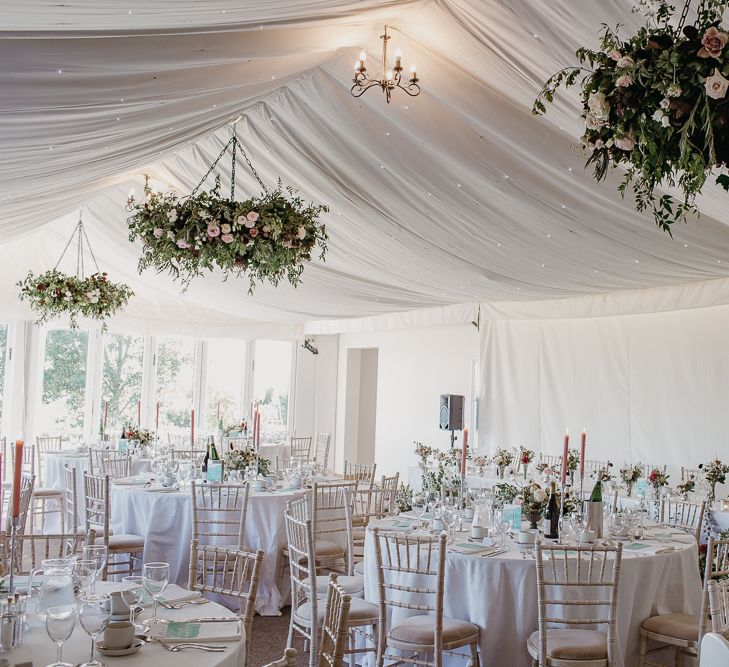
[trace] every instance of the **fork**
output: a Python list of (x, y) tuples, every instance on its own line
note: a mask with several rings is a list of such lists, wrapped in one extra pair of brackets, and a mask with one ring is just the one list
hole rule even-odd
[(210, 601), (202, 597), (189, 600), (184, 600), (179, 602), (173, 603), (168, 602), (160, 599), (159, 604), (168, 609), (174, 610), (178, 610), (182, 608), (187, 605), (195, 605), (206, 604)]
[(153, 641), (157, 643), (170, 652), (178, 652), (185, 649), (196, 649), (208, 652), (224, 652), (227, 646), (213, 646), (197, 643), (187, 642), (183, 642), (175, 644), (169, 644), (158, 638), (154, 638)]

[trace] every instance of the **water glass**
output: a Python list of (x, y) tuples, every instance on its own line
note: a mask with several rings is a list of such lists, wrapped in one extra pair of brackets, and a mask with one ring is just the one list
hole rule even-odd
[(57, 653), (56, 662), (48, 667), (73, 667), (72, 663), (63, 662), (62, 655), (62, 649), (64, 644), (70, 637), (75, 626), (76, 618), (76, 605), (64, 605), (66, 606), (49, 607), (46, 613), (46, 631), (49, 637), (57, 645)]
[(135, 622), (136, 613), (138, 606), (142, 603), (144, 596), (144, 581), (142, 576), (134, 575), (132, 576), (126, 576), (122, 578), (121, 589), (122, 600), (130, 608), (130, 621), (135, 627), (135, 629), (143, 629), (143, 626), (137, 626)]
[(111, 599), (109, 595), (90, 595), (81, 597), (81, 603), (79, 611), (79, 620), (82, 627), (87, 634), (92, 638), (90, 660), (84, 664), (80, 667), (102, 667), (103, 663), (95, 659), (96, 645), (99, 637), (105, 630), (109, 622), (111, 614)]
[(144, 564), (142, 577), (144, 590), (153, 599), (153, 615), (151, 620), (152, 624), (158, 621), (157, 613), (158, 601), (168, 584), (169, 580), (170, 570), (169, 563), (163, 562), (153, 562)]
[(82, 556), (84, 560), (91, 560), (96, 562), (96, 575), (92, 583), (91, 592), (96, 593), (95, 584), (99, 577), (103, 572), (106, 566), (108, 557), (108, 549), (106, 545), (98, 545), (97, 544), (84, 546)]
[(85, 559), (75, 561), (74, 568), (74, 583), (79, 589), (81, 595), (91, 594), (93, 592), (92, 588), (97, 575), (97, 560)]

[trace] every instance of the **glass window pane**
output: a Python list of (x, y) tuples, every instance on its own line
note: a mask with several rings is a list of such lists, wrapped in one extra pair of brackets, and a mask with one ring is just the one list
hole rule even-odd
[(103, 401), (108, 400), (108, 409), (106, 433), (118, 435), (125, 424), (138, 424), (138, 402), (141, 398), (144, 345), (144, 338), (140, 336), (121, 334), (107, 334), (105, 340), (102, 385), (102, 401), (100, 413), (102, 420), (104, 413)]
[(88, 331), (78, 330), (54, 329), (48, 331), (46, 337), (43, 374), (42, 402), (38, 417), (38, 432), (78, 437), (82, 437), (86, 386), (86, 374), (88, 351)]
[(192, 407), (195, 351), (195, 340), (187, 338), (160, 338), (158, 342), (156, 361), (157, 400), (160, 404), (160, 432), (175, 435), (188, 435), (190, 431), (190, 420)]
[(225, 427), (239, 424), (246, 416), (247, 409), (243, 405), (246, 347), (246, 341), (230, 339), (209, 339), (207, 346), (206, 399), (206, 432), (211, 433), (215, 432), (221, 418)]
[(258, 402), (261, 413), (261, 443), (282, 443), (286, 441), (288, 432), (288, 406), (292, 353), (292, 341), (258, 340), (255, 345), (254, 401)]
[(5, 375), (7, 344), (7, 325), (3, 324), (0, 324), (0, 433), (2, 433), (3, 413), (3, 406)]

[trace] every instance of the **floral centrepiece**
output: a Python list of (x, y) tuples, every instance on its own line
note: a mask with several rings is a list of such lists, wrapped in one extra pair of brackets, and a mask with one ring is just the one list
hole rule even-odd
[(668, 478), (671, 476), (666, 474), (658, 468), (653, 468), (648, 475), (648, 479), (649, 483), (653, 486), (654, 491), (658, 496), (662, 488), (668, 485)]
[(639, 463), (634, 464), (626, 464), (621, 467), (619, 473), (621, 480), (625, 483), (628, 497), (632, 496), (632, 491), (635, 484), (643, 475), (643, 466)]
[(530, 522), (530, 528), (534, 529), (537, 528), (537, 523), (542, 517), (548, 501), (548, 493), (539, 485), (533, 482), (524, 486), (521, 492), (522, 502), (522, 510), (525, 516)]
[(599, 481), (603, 483), (607, 483), (612, 481), (614, 477), (610, 470), (614, 465), (608, 461), (606, 466), (601, 466), (597, 471), (593, 471), (590, 475), (595, 481)]
[(526, 448), (524, 446), (520, 446), (519, 455), (519, 464), (523, 466), (523, 471), (524, 479), (526, 479), (529, 465), (533, 460), (535, 455), (534, 451)]
[(499, 447), (494, 454), (492, 461), (493, 465), (496, 467), (499, 478), (504, 478), (505, 469), (513, 463), (514, 459), (514, 455), (512, 451)]
[(421, 483), (423, 491), (454, 497), (460, 493), (461, 482), (460, 469), (459, 469), (462, 452), (459, 448), (452, 448), (446, 451), (416, 442), (415, 453), (418, 458), (422, 479)]
[(78, 317), (88, 317), (102, 322), (102, 328), (106, 330), (105, 320), (124, 308), (133, 292), (126, 284), (110, 282), (106, 273), (97, 273), (84, 277), (67, 274), (55, 269), (36, 275), (30, 271), (24, 279), (16, 284), (20, 289), (20, 300), (27, 300), (30, 306), (38, 315), (37, 323), (43, 323), (59, 316), (68, 315), (71, 329), (78, 329)]
[(255, 449), (251, 447), (247, 447), (242, 449), (236, 449), (232, 448), (225, 452), (223, 456), (223, 461), (224, 465), (227, 470), (245, 470), (250, 466), (254, 468), (259, 475), (266, 476), (270, 475), (270, 460), (259, 456)]
[(704, 476), (706, 481), (709, 485), (709, 501), (712, 502), (715, 498), (717, 483), (724, 484), (726, 480), (726, 476), (729, 471), (729, 465), (723, 464), (720, 460), (716, 459), (704, 464), (700, 464), (699, 468), (703, 470)]
[[(610, 167), (624, 166), (624, 175), (618, 189), (623, 196), (629, 187), (633, 190), (637, 211), (651, 211), (658, 226), (670, 234), (672, 224), (698, 212), (694, 201), (714, 169), (729, 162), (729, 47), (729, 32), (721, 27), (722, 16), (729, 3), (725, 0), (707, 0), (698, 5), (695, 25), (681, 27), (681, 21), (672, 21), (677, 9), (667, 0), (637, 0), (647, 20), (637, 33), (624, 39), (617, 30), (605, 26), (599, 50), (580, 48), (575, 54), (582, 66), (563, 69), (548, 80), (534, 104), (533, 113), (546, 113), (546, 102), (552, 102), (558, 86), (573, 86), (583, 73), (580, 83), (585, 129), (582, 142), (589, 154), (587, 165), (593, 165), (595, 179), (603, 181)], [(679, 201), (656, 190), (664, 186), (678, 187), (682, 195)], [(729, 191), (729, 174), (719, 174), (716, 182)]]
[(566, 469), (573, 482), (574, 480), (574, 474), (578, 468), (580, 464), (580, 454), (579, 450), (575, 449), (569, 449), (568, 452)]
[(688, 479), (684, 481), (677, 485), (676, 490), (680, 495), (685, 496), (689, 493), (693, 492), (696, 486), (695, 477), (692, 473)]
[(325, 227), (318, 219), (321, 213), (328, 211), (326, 206), (307, 204), (290, 189), (284, 190), (280, 183), (276, 190), (242, 201), (224, 198), (220, 193), (220, 183), (217, 178), (213, 190), (188, 197), (179, 197), (173, 192), (155, 192), (145, 187), (145, 201), (136, 205), (128, 221), (130, 241), (142, 240), (143, 249), (138, 268), (140, 272), (151, 266), (161, 273), (166, 272), (186, 285), (195, 277), (218, 268), (228, 275), (248, 274), (250, 292), (258, 282), (269, 282), (276, 285), (284, 278), (294, 286), (298, 284), (306, 262), (310, 261), (317, 245), (322, 261), (325, 255), (327, 235)]
[(124, 437), (128, 440), (135, 440), (139, 442), (142, 447), (146, 446), (152, 442), (154, 438), (154, 434), (151, 430), (130, 426), (124, 427)]

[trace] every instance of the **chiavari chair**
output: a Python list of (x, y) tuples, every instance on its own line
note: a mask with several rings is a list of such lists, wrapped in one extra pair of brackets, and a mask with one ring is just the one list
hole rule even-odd
[(61, 526), (61, 532), (64, 532), (63, 501), (63, 492), (57, 489), (47, 488), (42, 486), (40, 458), (36, 445), (25, 445), (23, 449), (21, 469), (26, 474), (34, 477), (33, 494), (30, 509), (30, 526), (33, 533), (37, 531), (36, 520), (39, 520), (41, 533), (45, 525), (46, 516), (58, 515)]
[(131, 476), (131, 455), (112, 455), (101, 459), (98, 474), (100, 476), (108, 476), (113, 479)]
[(299, 437), (293, 436), (290, 438), (291, 458), (300, 458), (307, 462), (310, 456), (312, 441), (312, 436), (304, 437)]
[(708, 594), (710, 606), (711, 623), (712, 623), (711, 631), (717, 633), (724, 635), (729, 634), (729, 580), (725, 580), (720, 581), (714, 580), (710, 581), (708, 585)]
[(704, 501), (697, 503), (673, 500), (662, 498), (660, 503), (659, 522), (661, 525), (669, 528), (675, 528), (692, 535), (698, 544), (700, 540), (706, 503)]
[[(443, 651), (451, 652), (464, 647), (470, 647), (470, 656), (461, 655), (462, 659), (469, 657), (474, 667), (480, 665), (478, 646), (480, 634), (479, 627), (470, 622), (444, 617), (443, 604), (445, 584), (446, 534), (427, 537), (384, 532), (374, 527), (373, 532), (377, 574), (378, 619), (377, 667), (383, 667), (386, 660), (413, 664), (443, 666)], [(388, 628), (388, 609), (392, 613)], [(428, 654), (433, 656), (432, 662), (427, 659)]]
[(244, 549), (244, 542), (250, 490), (250, 484), (202, 484), (191, 481), (192, 516), (192, 535), (199, 545), (215, 544)]
[(261, 550), (253, 552), (219, 546), (199, 544), (198, 540), (193, 539), (191, 544), (188, 588), (193, 591), (206, 592), (236, 598), (239, 606), (238, 614), (244, 629), (246, 659), (244, 667), (248, 665), (256, 598), (265, 553)]
[(359, 482), (363, 485), (367, 485), (371, 488), (374, 483), (376, 468), (376, 464), (362, 464), (345, 461), (343, 477), (344, 480), (355, 481)]
[[(538, 629), (530, 635), (526, 645), (534, 666), (545, 667), (560, 667), (567, 664), (584, 667), (611, 667), (616, 664), (617, 650), (617, 610), (622, 556), (622, 543), (615, 547), (591, 545), (587, 546), (562, 546), (538, 542), (536, 548), (536, 561), (538, 608)], [(579, 608), (579, 615), (572, 615), (569, 610)], [(570, 627), (549, 628), (554, 624), (566, 625)], [(605, 632), (596, 629), (600, 626), (607, 626)], [(591, 611), (584, 616), (584, 608)], [(595, 629), (585, 629), (584, 626), (591, 626)]]
[(318, 433), (316, 443), (314, 457), (314, 462), (320, 466), (325, 470), (328, 468), (329, 455), (331, 439), (331, 434), (327, 433)]
[(326, 588), (326, 605), (321, 630), (320, 655), (319, 667), (343, 667), (343, 660), (347, 645), (348, 636), (349, 614), (351, 603), (351, 598), (337, 581), (337, 573), (331, 573)]

